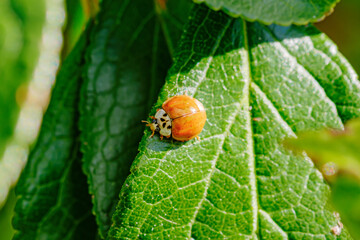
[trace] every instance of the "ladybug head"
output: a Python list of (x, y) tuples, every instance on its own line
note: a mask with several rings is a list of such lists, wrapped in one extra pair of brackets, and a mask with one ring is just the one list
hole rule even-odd
[(146, 121), (141, 121), (147, 123), (146, 126), (149, 126), (151, 131), (154, 132), (156, 131), (157, 133), (160, 129), (159, 130), (159, 126), (156, 119), (154, 119), (150, 122)]
[(148, 125), (152, 131), (155, 131), (159, 132), (160, 130), (159, 125), (156, 119), (153, 119), (149, 125)]

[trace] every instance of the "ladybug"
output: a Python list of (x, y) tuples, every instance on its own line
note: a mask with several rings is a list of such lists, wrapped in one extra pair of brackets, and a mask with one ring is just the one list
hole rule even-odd
[(144, 121), (142, 122), (146, 122), (152, 132), (150, 138), (154, 136), (155, 132), (159, 132), (161, 141), (165, 135), (168, 139), (171, 135), (173, 139), (184, 142), (192, 139), (196, 137), (199, 139), (198, 135), (200, 134), (205, 124), (206, 120), (206, 113), (203, 104), (195, 98), (185, 95), (177, 95), (179, 96), (174, 96), (166, 100), (162, 105), (162, 109), (158, 109), (155, 116), (149, 116), (153, 120), (150, 122)]

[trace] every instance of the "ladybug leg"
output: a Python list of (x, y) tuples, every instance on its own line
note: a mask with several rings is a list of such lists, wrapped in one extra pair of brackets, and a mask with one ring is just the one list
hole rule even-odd
[(200, 141), (201, 141), (199, 136), (196, 136), (197, 140)]
[(160, 135), (160, 140), (163, 140), (163, 135)]
[(151, 119), (157, 119), (153, 116), (150, 116)]
[(154, 136), (155, 132), (156, 131), (152, 131), (152, 133), (149, 138), (152, 138)]
[(143, 123), (147, 123), (146, 126), (149, 126), (152, 132), (152, 133), (149, 138), (152, 138), (154, 135), (155, 134), (155, 130), (151, 128), (151, 123), (147, 122), (149, 121), (142, 120)]
[(151, 124), (151, 123), (147, 121), (143, 120), (140, 122), (147, 123), (146, 126), (149, 126), (150, 128)]

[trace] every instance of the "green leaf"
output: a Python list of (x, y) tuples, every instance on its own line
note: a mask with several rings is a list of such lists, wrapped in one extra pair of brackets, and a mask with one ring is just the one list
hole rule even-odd
[(182, 29), (183, 20), (187, 16), (191, 2), (185, 2), (175, 0), (169, 1), (166, 6), (156, 2), (137, 0), (124, 0), (122, 1), (104, 1), (98, 19), (98, 23), (95, 27), (87, 53), (88, 59), (85, 74), (85, 79), (81, 95), (81, 123), (82, 137), (83, 167), (88, 179), (91, 194), (93, 194), (94, 212), (99, 226), (100, 234), (104, 237), (111, 224), (111, 217), (116, 205), (121, 186), (129, 173), (130, 165), (137, 153), (137, 147), (142, 135), (144, 125), (140, 121), (146, 118), (152, 104), (163, 82), (171, 62), (170, 53)]
[(90, 16), (86, 14), (85, 10), (87, 5), (90, 1), (75, 0), (66, 0), (66, 12), (67, 14), (66, 25), (63, 32), (64, 37), (63, 41), (63, 45), (61, 53), (61, 58), (63, 61), (71, 51), (79, 39), (90, 17)]
[(80, 144), (78, 139), (79, 133), (77, 129), (78, 109), (78, 101), (80, 88), (82, 80), (81, 76), (85, 49), (88, 43), (86, 32), (74, 50), (65, 61), (58, 75), (50, 104), (44, 118), (39, 138), (29, 157), (29, 161), (16, 187), (16, 193), (18, 197), (15, 210), (16, 214), (13, 220), (14, 227), (17, 231), (14, 239), (28, 240), (43, 239), (93, 239), (96, 234), (96, 227), (95, 220), (91, 212), (91, 200), (87, 190), (86, 177), (81, 170), (81, 163)]
[[(231, 18), (221, 12), (214, 12), (201, 5), (194, 9), (175, 55), (175, 62), (168, 74), (167, 80), (152, 113), (169, 97), (187, 92), (204, 103), (208, 118), (199, 141), (194, 140), (183, 143), (170, 140), (160, 141), (158, 136), (148, 139), (151, 133), (148, 129), (139, 147), (140, 152), (133, 163), (130, 175), (122, 187), (119, 204), (113, 218), (114, 223), (109, 233), (109, 239), (169, 239), (173, 238), (216, 239), (336, 239), (330, 229), (339, 223), (326, 203), (330, 189), (306, 155), (298, 156), (283, 148), (279, 140), (294, 135), (299, 131), (328, 127), (342, 129), (344, 120), (359, 115), (359, 96), (360, 86), (356, 75), (343, 57), (338, 53), (335, 45), (324, 35), (311, 26), (301, 27), (292, 26), (288, 27), (268, 26)], [(350, 239), (347, 230), (343, 229), (339, 239)], [(317, 65), (309, 67), (308, 60)]]
[(14, 234), (14, 230), (11, 223), (11, 219), (13, 218), (14, 212), (13, 210), (15, 206), (16, 198), (14, 191), (13, 190), (9, 192), (9, 196), (4, 206), (0, 211), (0, 239), (5, 240), (11, 240)]
[(230, 0), (192, 0), (197, 3), (204, 3), (214, 10), (222, 10), (232, 17), (242, 17), (249, 21), (258, 21), (266, 24), (270, 24), (274, 23), (282, 25), (298, 24), (303, 25), (312, 22), (320, 21), (321, 20), (332, 12), (335, 6), (340, 0), (318, 0), (314, 1), (304, 0), (289, 0), (285, 1), (263, 0), (240, 0), (236, 1)]

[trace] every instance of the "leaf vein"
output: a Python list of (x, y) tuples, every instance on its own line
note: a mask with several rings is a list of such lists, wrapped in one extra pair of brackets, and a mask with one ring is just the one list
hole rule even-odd
[[(295, 61), (297, 65), (308, 73), (311, 78), (316, 84), (319, 88), (318, 90), (321, 90), (323, 93), (326, 99), (328, 99), (332, 105), (333, 106), (333, 110), (335, 111), (337, 116), (339, 116), (338, 112), (337, 111), (337, 105), (327, 94), (325, 89), (315, 75), (307, 68), (301, 64), (299, 62), (297, 57), (290, 52), (283, 42), (279, 40), (277, 36), (266, 26), (261, 25), (266, 29), (266, 30), (280, 45)], [(341, 118), (340, 121), (342, 122)]]
[(237, 111), (234, 111), (234, 114), (231, 116), (230, 121), (224, 132), (222, 141), (219, 148), (218, 149), (214, 159), (212, 161), (211, 171), (205, 179), (204, 179), (206, 183), (204, 194), (195, 210), (194, 215), (190, 222), (189, 221), (190, 229), (189, 234), (189, 238), (191, 238), (192, 230), (192, 226), (194, 225), (198, 212), (199, 212), (203, 202), (206, 198), (208, 189), (209, 189), (211, 181), (211, 177), (212, 177), (216, 169), (216, 164), (221, 152), (221, 150), (223, 147), (226, 139), (225, 134), (230, 131), (231, 128), (235, 122), (236, 118), (236, 117), (240, 112), (241, 109), (239, 104)]
[[(256, 170), (256, 162), (255, 147), (253, 139), (254, 139), (254, 133), (252, 124), (251, 121), (249, 125), (251, 136), (247, 139), (251, 144), (251, 149), (252, 151), (250, 156), (248, 157), (252, 157), (252, 161), (249, 163), (251, 164), (250, 169), (251, 167), (250, 185), (252, 185), (252, 202), (256, 202), (256, 206), (253, 207), (253, 211), (254, 217), (253, 222), (254, 230), (258, 236), (259, 223), (259, 219), (258, 221), (259, 216), (258, 212), (260, 207), (259, 204), (259, 194), (257, 185)], [(245, 41), (245, 48), (247, 52), (247, 67), (249, 76), (249, 80), (247, 84), (248, 105), (247, 107), (249, 114), (250, 119), (252, 119), (252, 115), (250, 109), (250, 103), (251, 101), (250, 96), (251, 85), (253, 82), (251, 67), (251, 57), (248, 38), (247, 25), (245, 20), (242, 20), (243, 26), (243, 30)]]
[(273, 220), (275, 219), (272, 219), (271, 215), (264, 210), (262, 209), (259, 210), (259, 211), (263, 216), (263, 217), (267, 218), (268, 221), (272, 222), (272, 223), (282, 235), (288, 239), (289, 237), (288, 238), (288, 233), (279, 225)]

